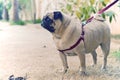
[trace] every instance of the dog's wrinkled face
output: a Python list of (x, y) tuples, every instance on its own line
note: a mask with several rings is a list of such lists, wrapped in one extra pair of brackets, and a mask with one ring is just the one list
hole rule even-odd
[(42, 26), (50, 32), (53, 33), (55, 32), (56, 28), (55, 29), (56, 24), (56, 20), (58, 20), (62, 21), (62, 17), (63, 17), (60, 11), (55, 11), (57, 12), (52, 12), (45, 15), (42, 20), (41, 25)]

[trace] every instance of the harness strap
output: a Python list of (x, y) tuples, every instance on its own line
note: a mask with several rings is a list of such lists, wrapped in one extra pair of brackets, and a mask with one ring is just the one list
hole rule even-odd
[(80, 36), (80, 37), (76, 43), (69, 48), (67, 49), (62, 50), (58, 49), (58, 51), (64, 53), (66, 51), (74, 49), (83, 39), (84, 42), (84, 35), (85, 33), (83, 27), (82, 28), (82, 32)]

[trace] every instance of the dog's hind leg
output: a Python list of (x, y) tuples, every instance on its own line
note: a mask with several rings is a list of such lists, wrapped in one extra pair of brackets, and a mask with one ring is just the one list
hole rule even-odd
[(110, 41), (106, 42), (101, 44), (101, 48), (103, 52), (104, 57), (103, 62), (103, 64), (102, 69), (106, 69), (107, 62), (107, 58), (109, 54), (110, 46)]
[(96, 65), (97, 63), (97, 55), (96, 51), (95, 51), (91, 52), (91, 53), (93, 60), (93, 65), (92, 66)]

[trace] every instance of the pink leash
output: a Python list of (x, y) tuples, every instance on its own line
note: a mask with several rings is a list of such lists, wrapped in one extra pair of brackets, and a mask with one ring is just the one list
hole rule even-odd
[[(110, 4), (98, 12), (98, 14), (102, 14), (104, 12), (112, 6), (120, 0), (116, 0), (114, 1)], [(91, 22), (94, 17), (93, 15), (92, 17), (87, 20), (86, 23), (86, 24), (90, 22)]]

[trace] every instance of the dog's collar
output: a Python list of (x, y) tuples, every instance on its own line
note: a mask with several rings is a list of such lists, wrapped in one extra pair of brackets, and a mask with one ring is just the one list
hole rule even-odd
[(64, 53), (66, 51), (68, 51), (73, 49), (78, 46), (79, 43), (83, 40), (84, 42), (84, 34), (85, 34), (83, 26), (82, 27), (82, 32), (79, 39), (78, 39), (76, 43), (67, 49), (62, 50), (58, 49), (59, 52)]

